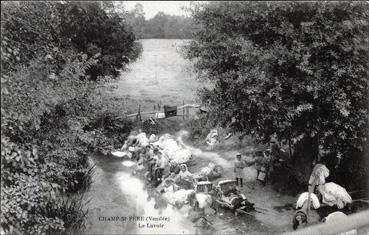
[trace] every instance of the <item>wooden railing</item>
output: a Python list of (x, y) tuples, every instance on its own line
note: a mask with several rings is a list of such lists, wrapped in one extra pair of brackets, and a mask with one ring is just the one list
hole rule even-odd
[[(177, 106), (177, 110), (182, 110), (182, 115), (178, 114), (177, 116), (183, 116), (184, 119), (185, 117), (189, 118), (189, 109), (192, 108), (200, 108), (201, 106), (197, 104), (184, 104), (180, 106)], [(128, 114), (124, 116), (127, 118), (136, 117), (140, 116), (141, 119), (141, 115), (153, 115), (159, 113), (163, 113), (164, 111), (157, 110), (153, 111), (142, 112), (141, 113), (140, 108), (138, 108), (138, 112), (136, 113)]]

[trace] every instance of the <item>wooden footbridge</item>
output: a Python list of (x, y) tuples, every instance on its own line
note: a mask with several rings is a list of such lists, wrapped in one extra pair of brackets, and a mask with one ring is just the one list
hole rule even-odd
[(126, 118), (135, 118), (135, 119), (140, 121), (150, 119), (162, 119), (177, 116), (182, 116), (183, 120), (189, 119), (190, 117), (190, 109), (198, 109), (203, 112), (207, 112), (205, 108), (198, 104), (185, 104), (183, 101), (183, 104), (179, 106), (178, 105), (174, 106), (170, 106), (164, 105), (162, 110), (161, 105), (157, 104), (157, 110), (151, 111), (143, 111), (142, 112), (140, 104), (138, 107), (138, 111), (136, 113), (126, 114), (123, 116)]

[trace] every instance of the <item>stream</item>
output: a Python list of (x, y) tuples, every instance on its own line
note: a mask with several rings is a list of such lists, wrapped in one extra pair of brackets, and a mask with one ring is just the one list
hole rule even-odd
[[(93, 178), (93, 182), (86, 196), (86, 207), (88, 211), (85, 227), (84, 234), (207, 234), (211, 233), (218, 234), (238, 234), (274, 231), (275, 227), (261, 223), (269, 218), (262, 215), (250, 216), (235, 216), (230, 212), (225, 210), (207, 218), (211, 225), (212, 230), (205, 230), (195, 226), (188, 215), (189, 209), (184, 208), (179, 210), (167, 205), (161, 197), (154, 193), (153, 189), (148, 186), (142, 176), (132, 174), (135, 167), (132, 162), (110, 156), (92, 155), (89, 160), (96, 166)], [(156, 104), (180, 105), (184, 103), (196, 103), (196, 90), (199, 85), (191, 71), (192, 65), (179, 54), (180, 46), (187, 41), (180, 40), (158, 39), (141, 40), (143, 47), (143, 53), (140, 59), (131, 65), (127, 71), (123, 72), (120, 79), (115, 83), (116, 89), (112, 91), (110, 95), (122, 100), (125, 109), (129, 112), (137, 111), (137, 105), (141, 106), (142, 110), (152, 110)], [(197, 164), (189, 170), (194, 172), (205, 166), (210, 162), (221, 165), (227, 170), (224, 177), (231, 177), (232, 173), (230, 160), (225, 158), (217, 153), (209, 151), (204, 151), (183, 142), (182, 137), (186, 132), (178, 132), (176, 138), (193, 152)], [(254, 191), (251, 200), (267, 204), (273, 202), (267, 193), (260, 196), (260, 191)], [(289, 227), (290, 220), (287, 213), (288, 222), (284, 221)], [(273, 223), (280, 224), (277, 220)], [(233, 156), (233, 152), (228, 156)]]

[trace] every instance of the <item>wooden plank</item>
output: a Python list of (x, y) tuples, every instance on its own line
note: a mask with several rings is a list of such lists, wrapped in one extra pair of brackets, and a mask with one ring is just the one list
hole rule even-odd
[(191, 108), (200, 108), (201, 106), (202, 105), (192, 104), (185, 104), (181, 106), (176, 107), (178, 108), (176, 109), (180, 109), (188, 107)]
[[(183, 116), (187, 115), (188, 118), (189, 116), (189, 108), (199, 108), (202, 106), (195, 104), (185, 104), (181, 106), (177, 106), (177, 110), (183, 109), (183, 115), (176, 115), (179, 116)], [(134, 117), (140, 114), (140, 115), (149, 114), (154, 114), (158, 113), (158, 111), (154, 111), (142, 112), (140, 110), (140, 104), (139, 106), (139, 112), (130, 114), (125, 114), (125, 117)], [(184, 110), (185, 108), (186, 110), (186, 111)], [(160, 109), (160, 106), (159, 107)]]
[[(155, 114), (159, 112), (156, 111), (153, 111), (149, 112), (143, 112), (139, 113), (142, 115), (145, 114)], [(135, 113), (126, 115), (128, 117), (132, 117), (138, 115), (138, 113)]]

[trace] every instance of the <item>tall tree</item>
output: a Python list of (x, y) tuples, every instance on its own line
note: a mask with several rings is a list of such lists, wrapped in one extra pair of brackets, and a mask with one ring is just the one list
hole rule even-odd
[(203, 89), (201, 94), (204, 101), (211, 102), (212, 116), (217, 122), (227, 126), (235, 116), (238, 125), (232, 125), (238, 130), (244, 133), (253, 135), (257, 140), (267, 143), (273, 134), (280, 140), (289, 142), (294, 148), (295, 161), (306, 161), (300, 170), (305, 171), (305, 182), (311, 171), (311, 161), (319, 159), (319, 148), (335, 155), (342, 155), (344, 160), (355, 162), (357, 169), (364, 170), (360, 165), (359, 156), (364, 156), (364, 147), (368, 145), (368, 104), (369, 99), (368, 86), (369, 13), (368, 2), (213, 2), (193, 8), (192, 12), (196, 23), (201, 24), (201, 30), (195, 34), (195, 38), (187, 49), (187, 58), (196, 59), (196, 67), (200, 76), (210, 80), (214, 84), (213, 88)]
[(132, 11), (128, 12), (128, 14), (126, 14), (126, 19), (128, 24), (131, 25), (133, 30), (135, 34), (138, 38), (142, 38), (144, 34), (145, 30), (145, 15), (143, 5), (139, 3), (137, 3)]

